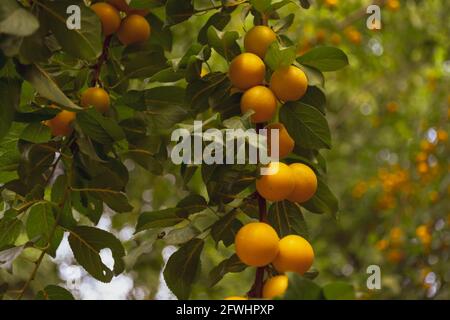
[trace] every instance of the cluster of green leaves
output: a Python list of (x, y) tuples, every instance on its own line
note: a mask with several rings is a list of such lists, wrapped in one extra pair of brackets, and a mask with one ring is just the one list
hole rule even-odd
[[(129, 3), (136, 8), (151, 8), (152, 12), (146, 17), (152, 28), (152, 37), (145, 43), (124, 48), (114, 37), (108, 49), (109, 56), (101, 70), (100, 82), (112, 97), (112, 109), (104, 115), (91, 108), (79, 108), (80, 93), (90, 85), (93, 67), (104, 50), (99, 18), (80, 0), (35, 0), (27, 7), (14, 0), (3, 0), (0, 6), (0, 104), (0, 183), (2, 194), (0, 229), (0, 267), (11, 268), (12, 263), (26, 248), (33, 247), (51, 256), (55, 255), (64, 233), (69, 235), (69, 244), (78, 263), (97, 280), (107, 282), (124, 270), (125, 247), (113, 234), (95, 227), (107, 207), (116, 214), (134, 211), (125, 192), (130, 179), (123, 161), (130, 159), (153, 174), (161, 176), (167, 163), (170, 132), (178, 126), (188, 127), (193, 119), (207, 119), (208, 125), (222, 129), (251, 127), (247, 116), (240, 116), (240, 93), (231, 94), (231, 85), (226, 73), (212, 71), (202, 78), (201, 70), (214, 53), (229, 62), (241, 52), (238, 32), (224, 31), (236, 9), (242, 5), (242, 19), (253, 16), (255, 25), (268, 21), (278, 33), (282, 45), (271, 45), (265, 60), (271, 72), (284, 65), (296, 64), (306, 72), (310, 85), (306, 94), (300, 101), (288, 103), (281, 107), (279, 118), (296, 142), (296, 151), (287, 161), (307, 163), (320, 175), (318, 191), (314, 198), (302, 206), (310, 212), (337, 215), (338, 201), (325, 183), (326, 163), (319, 150), (331, 148), (331, 136), (326, 117), (326, 101), (323, 72), (338, 70), (349, 62), (340, 49), (329, 47), (317, 48), (297, 58), (294, 44), (284, 33), (293, 22), (293, 15), (283, 18), (276, 11), (292, 2), (222, 0), (218, 7), (200, 7), (191, 0), (134, 0)], [(191, 192), (173, 208), (141, 213), (135, 231), (157, 230), (163, 232), (159, 238), (181, 247), (170, 258), (164, 270), (165, 281), (178, 298), (188, 298), (200, 268), (200, 259), (207, 235), (227, 248), (233, 244), (234, 236), (244, 222), (258, 217), (256, 199), (252, 196), (258, 167), (251, 165), (182, 165), (180, 171), (185, 190)], [(171, 27), (187, 20), (199, 12), (215, 11), (198, 32), (197, 42), (192, 44), (178, 61), (174, 62), (166, 58), (173, 45)], [(287, 202), (270, 205), (269, 218), (280, 235), (295, 234), (308, 235), (301, 207)], [(53, 118), (58, 111), (52, 105), (77, 113), (73, 135), (65, 138), (51, 136), (50, 131), (42, 122)], [(210, 272), (210, 284), (215, 285), (227, 272), (239, 272), (245, 269), (234, 254)], [(81, 7), (81, 30), (66, 29), (66, 8), (74, 3)], [(50, 286), (40, 291), (37, 298), (68, 297), (62, 288)], [(200, 195), (189, 188), (189, 182), (196, 175), (201, 177), (207, 191), (207, 196)], [(100, 250), (110, 248), (115, 262), (111, 270), (100, 259)], [(205, 229), (196, 226), (196, 215), (208, 213), (213, 223)], [(23, 244), (17, 244), (19, 236), (25, 232), (28, 240)], [(305, 8), (309, 7), (309, 1), (295, 2)]]

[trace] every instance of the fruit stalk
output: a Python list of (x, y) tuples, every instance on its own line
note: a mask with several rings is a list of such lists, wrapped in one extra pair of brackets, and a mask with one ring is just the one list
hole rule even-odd
[(100, 76), (102, 65), (107, 61), (108, 57), (110, 42), (111, 44), (112, 35), (110, 35), (104, 38), (106, 39), (104, 40), (102, 52), (97, 62), (93, 67), (93, 75), (91, 83), (91, 86), (94, 87), (98, 84)]
[[(265, 267), (258, 267), (256, 271), (255, 280), (253, 285), (251, 289), (248, 294), (249, 297), (256, 298), (262, 298), (264, 279)], [(257, 191), (258, 206), (259, 214), (259, 218), (260, 222), (265, 222), (267, 217), (267, 206), (266, 201)], [(256, 126), (257, 133), (264, 128), (264, 124), (259, 122)]]

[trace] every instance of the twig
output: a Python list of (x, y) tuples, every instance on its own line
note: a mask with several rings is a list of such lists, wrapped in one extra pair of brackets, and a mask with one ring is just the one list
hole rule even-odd
[(112, 35), (106, 37), (104, 41), (103, 46), (102, 52), (96, 64), (92, 67), (93, 71), (93, 75), (91, 83), (91, 86), (96, 86), (99, 82), (100, 75), (103, 64), (108, 60), (109, 48), (111, 42), (112, 36)]
[[(69, 177), (69, 182), (64, 194), (63, 198), (59, 204), (58, 203), (59, 208), (57, 216), (48, 237), (46, 246), (43, 249), (40, 255), (36, 261), (35, 266), (30, 276), (25, 283), (17, 296), (17, 300), (21, 300), (30, 284), (34, 280), (38, 270), (44, 258), (50, 247), (50, 244), (59, 224), (64, 205), (70, 193), (70, 189), (72, 184), (70, 177), (73, 175), (71, 173), (67, 176)], [(64, 147), (70, 147), (74, 144), (74, 140), (70, 139), (68, 143), (63, 146), (60, 150), (61, 155), (64, 151)]]

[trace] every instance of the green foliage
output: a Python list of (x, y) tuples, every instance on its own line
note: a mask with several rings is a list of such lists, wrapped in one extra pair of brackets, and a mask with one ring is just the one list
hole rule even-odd
[[(69, 241), (70, 246), (78, 263), (84, 267), (93, 277), (102, 282), (110, 282), (114, 275), (117, 275), (123, 272), (124, 268), (123, 258), (125, 254), (125, 251), (120, 241), (110, 233), (96, 228), (84, 226), (79, 226), (70, 230)], [(101, 250), (107, 248), (111, 250), (114, 261), (114, 265), (113, 270), (110, 269), (103, 263), (99, 254)]]
[(200, 239), (193, 239), (181, 246), (179, 250), (170, 257), (164, 270), (164, 276), (168, 285), (176, 296), (180, 299), (187, 299), (189, 296), (191, 291), (191, 287), (200, 269), (200, 255), (204, 246), (204, 241)]
[(306, 277), (304, 277), (294, 274), (289, 274), (289, 286), (283, 298), (286, 300), (323, 300), (321, 299), (330, 300), (355, 300), (355, 294), (353, 286), (347, 283), (341, 282), (330, 283), (322, 287), (318, 285)]
[(53, 285), (48, 285), (36, 295), (36, 300), (59, 300), (57, 301), (64, 300), (74, 300), (74, 298), (71, 293), (67, 290), (61, 287)]

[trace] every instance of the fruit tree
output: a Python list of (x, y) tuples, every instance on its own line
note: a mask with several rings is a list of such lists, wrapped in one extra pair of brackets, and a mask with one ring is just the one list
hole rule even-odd
[[(395, 80), (409, 71), (404, 59), (389, 55), (384, 62), (367, 55), (382, 56), (381, 39), (397, 44), (393, 34), (365, 27), (365, 1), (247, 0), (4, 0), (0, 2), (0, 239), (0, 299), (91, 299), (89, 286), (117, 283), (126, 292), (119, 298), (148, 299), (345, 299), (377, 297), (377, 292), (365, 290), (365, 266), (388, 261), (385, 270), (395, 273), (403, 262), (422, 271), (417, 282), (431, 291), (430, 273), (445, 279), (445, 267), (434, 269), (449, 240), (432, 234), (434, 229), (442, 233), (445, 204), (439, 200), (448, 196), (448, 136), (446, 126), (449, 111), (432, 113), (414, 133), (422, 137), (411, 143), (413, 131), (407, 126), (415, 112), (403, 110), (403, 104), (447, 99), (445, 85), (438, 82), (444, 76), (421, 61), (433, 57), (437, 64), (445, 60), (444, 37), (423, 35), (424, 49), (412, 49), (413, 38), (400, 40), (412, 53), (410, 64), (418, 64), (417, 78), (403, 79), (396, 86), (378, 81), (388, 69)], [(402, 12), (403, 1), (377, 1), (392, 23), (394, 15), (403, 14), (417, 24), (416, 1), (408, 1), (410, 13)], [(408, 160), (394, 156), (394, 145), (381, 147), (374, 137), (395, 139), (399, 155), (407, 143)], [(431, 88), (422, 89), (420, 75), (427, 72)], [(181, 164), (173, 159), (180, 145), (185, 146)], [(248, 131), (267, 142), (266, 148), (255, 144)], [(421, 4), (430, 12), (441, 10), (440, 4)], [(228, 153), (229, 141), (217, 140), (231, 132), (232, 154)], [(427, 208), (427, 215), (410, 216), (418, 207)], [(274, 158), (263, 164), (262, 150)], [(251, 149), (260, 151), (252, 163)], [(374, 113), (374, 101), (384, 106)], [(402, 274), (402, 283), (414, 276)], [(381, 297), (397, 296), (383, 291)], [(407, 241), (412, 233), (418, 241)], [(402, 91), (402, 99), (393, 89)]]

